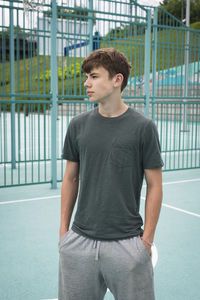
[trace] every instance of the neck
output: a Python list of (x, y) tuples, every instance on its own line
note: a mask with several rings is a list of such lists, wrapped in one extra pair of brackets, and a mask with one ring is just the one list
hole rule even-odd
[(113, 101), (106, 101), (103, 103), (99, 103), (98, 111), (102, 116), (107, 117), (115, 117), (119, 116), (125, 112), (128, 108), (128, 107), (123, 101), (120, 96), (120, 98), (118, 99), (113, 99)]

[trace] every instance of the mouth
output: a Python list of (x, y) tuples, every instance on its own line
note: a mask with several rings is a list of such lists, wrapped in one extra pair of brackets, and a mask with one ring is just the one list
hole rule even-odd
[(89, 96), (90, 96), (95, 92), (92, 92), (88, 91), (87, 94)]

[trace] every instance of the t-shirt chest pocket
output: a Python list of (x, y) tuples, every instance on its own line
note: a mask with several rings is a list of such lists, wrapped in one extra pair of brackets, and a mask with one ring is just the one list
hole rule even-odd
[(111, 163), (116, 166), (121, 168), (125, 167), (129, 167), (133, 165), (133, 162), (135, 158), (135, 154), (134, 147), (132, 147), (132, 145), (126, 141), (122, 140), (117, 140), (112, 143), (112, 145), (109, 158), (110, 158), (110, 163)]

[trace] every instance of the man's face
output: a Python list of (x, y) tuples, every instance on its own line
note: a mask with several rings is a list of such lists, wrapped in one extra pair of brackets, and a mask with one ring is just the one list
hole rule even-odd
[(87, 90), (87, 94), (90, 99), (92, 102), (96, 102), (105, 103), (107, 99), (108, 99), (113, 96), (112, 95), (114, 91), (114, 88), (115, 76), (111, 79), (107, 70), (102, 67), (98, 67), (91, 70), (91, 72), (86, 74), (86, 80), (84, 84)]

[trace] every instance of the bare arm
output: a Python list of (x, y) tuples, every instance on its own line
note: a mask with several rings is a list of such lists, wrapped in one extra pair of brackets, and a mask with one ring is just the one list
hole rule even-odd
[[(143, 238), (150, 242), (153, 242), (156, 228), (160, 212), (162, 200), (162, 170), (161, 168), (159, 169), (153, 169), (145, 170), (145, 175), (147, 186), (146, 198), (145, 207), (145, 218), (144, 229)], [(150, 245), (143, 240), (143, 242), (147, 248), (150, 254)]]
[(61, 193), (61, 215), (60, 234), (60, 238), (64, 233), (68, 231), (71, 218), (78, 192), (79, 180), (79, 163), (74, 162), (70, 161), (67, 161), (66, 166), (65, 172), (62, 184)]

